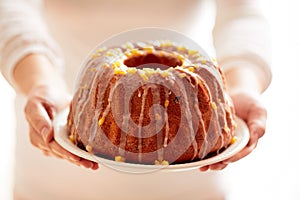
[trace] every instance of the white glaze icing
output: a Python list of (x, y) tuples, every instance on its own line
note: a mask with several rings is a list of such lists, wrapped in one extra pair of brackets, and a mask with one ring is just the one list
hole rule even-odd
[[(210, 101), (216, 103), (216, 108), (210, 108), (213, 114), (212, 119), (216, 125), (217, 137), (221, 139), (221, 144), (217, 154), (225, 144), (222, 129), (227, 126), (226, 117), (226, 112), (227, 100), (221, 101), (225, 97), (219, 97), (218, 86), (223, 90), (223, 81), (218, 69), (212, 61), (198, 54), (183, 47), (178, 47), (169, 42), (156, 41), (152, 41), (147, 43), (127, 44), (121, 47), (106, 49), (104, 48), (95, 52), (84, 69), (83, 73), (92, 73), (89, 79), (83, 81), (85, 76), (81, 75), (81, 83), (79, 84), (78, 93), (76, 104), (72, 105), (74, 114), (73, 123), (77, 131), (82, 124), (83, 116), (91, 101), (94, 96), (90, 94), (91, 90), (87, 90), (87, 88), (95, 88), (101, 78), (101, 85), (96, 92), (97, 100), (101, 102), (96, 102), (94, 117), (88, 126), (84, 127), (84, 133), (77, 134), (88, 134), (88, 141), (85, 145), (93, 146), (93, 143), (98, 134), (104, 134), (101, 129), (102, 123), (105, 123), (105, 118), (109, 112), (114, 112), (112, 105), (112, 101), (115, 90), (120, 85), (125, 86), (124, 107), (124, 111), (123, 116), (119, 119), (115, 119), (118, 126), (121, 130), (120, 137), (120, 142), (118, 146), (118, 156), (126, 157), (126, 143), (128, 135), (134, 136), (138, 138), (138, 162), (143, 162), (142, 143), (144, 137), (142, 131), (150, 127), (150, 125), (142, 126), (144, 118), (144, 109), (147, 93), (151, 91), (153, 98), (153, 102), (161, 102), (160, 93), (154, 83), (164, 85), (165, 100), (172, 101), (168, 98), (172, 92), (172, 88), (175, 83), (181, 92), (182, 98), (181, 98), (184, 109), (182, 115), (187, 123), (189, 134), (188, 139), (194, 150), (194, 154), (191, 160), (196, 158), (203, 159), (210, 152), (214, 145), (209, 143), (207, 136), (215, 126), (205, 127), (204, 122), (197, 97), (199, 83), (203, 84), (207, 89)], [(171, 67), (166, 70), (156, 69), (138, 69), (132, 72), (123, 62), (127, 57), (133, 54), (138, 54), (145, 55), (146, 49), (153, 44), (153, 51), (161, 51), (170, 52), (182, 60), (182, 66), (177, 66), (175, 69)], [(168, 112), (168, 106), (159, 105), (160, 107), (152, 105), (154, 116), (160, 116), (160, 119), (156, 119), (155, 128), (155, 134), (159, 133), (164, 127), (165, 133), (161, 137), (157, 137), (157, 161), (164, 161), (164, 148), (168, 148), (170, 126)], [(138, 96), (142, 102), (138, 125), (133, 122), (130, 116), (130, 99), (134, 92), (138, 87)], [(201, 76), (201, 69), (205, 69), (215, 77), (213, 81), (214, 88), (209, 88), (205, 80)], [(195, 139), (199, 125), (203, 131), (203, 144), (199, 146)], [(108, 102), (105, 110), (102, 105), (106, 87), (110, 88)], [(190, 85), (189, 92), (193, 90), (194, 95), (190, 103), (187, 90), (182, 81), (188, 81)], [(198, 125), (193, 124), (193, 119), (192, 112), (195, 112), (199, 121)], [(137, 126), (137, 133), (128, 133), (128, 127)], [(115, 77), (116, 79), (115, 83), (111, 85), (110, 80)], [(194, 86), (191, 79), (197, 80)], [(97, 122), (103, 117), (100, 126)], [(183, 73), (189, 76), (182, 76)], [(214, 95), (210, 94), (214, 90)], [(130, 50), (129, 54), (124, 53), (129, 51)]]

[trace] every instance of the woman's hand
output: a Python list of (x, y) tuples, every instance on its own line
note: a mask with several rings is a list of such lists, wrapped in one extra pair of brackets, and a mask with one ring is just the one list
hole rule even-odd
[(52, 121), (57, 113), (69, 105), (71, 98), (67, 91), (65, 83), (57, 67), (52, 64), (46, 56), (38, 54), (30, 54), (22, 59), (14, 68), (13, 75), (16, 89), (27, 97), (27, 103), (25, 107), (25, 114), (29, 124), (30, 140), (32, 144), (42, 150), (45, 155), (53, 156), (65, 159), (77, 165), (93, 169), (98, 169), (98, 164), (81, 158), (63, 149), (55, 140), (53, 136), (53, 130)]
[(256, 147), (259, 139), (264, 135), (266, 126), (267, 113), (265, 107), (260, 103), (258, 95), (251, 93), (238, 92), (238, 93), (232, 94), (231, 98), (232, 98), (234, 106), (236, 111), (236, 115), (245, 121), (249, 129), (250, 133), (250, 139), (247, 145), (238, 153), (232, 157), (228, 159), (215, 164), (210, 165), (206, 166), (200, 168), (200, 171), (207, 171), (208, 169), (213, 170), (221, 170), (225, 168), (229, 163), (234, 162), (246, 156), (252, 152)]
[(94, 170), (98, 168), (98, 164), (81, 158), (69, 152), (61, 147), (55, 140), (53, 136), (53, 130), (52, 121), (55, 115), (61, 110), (69, 105), (71, 99), (65, 90), (49, 86), (40, 86), (30, 91), (28, 95), (28, 99), (27, 103), (25, 107), (25, 112), (30, 128), (30, 140), (32, 144), (42, 150), (45, 155), (47, 155), (65, 159), (77, 165), (92, 169)]

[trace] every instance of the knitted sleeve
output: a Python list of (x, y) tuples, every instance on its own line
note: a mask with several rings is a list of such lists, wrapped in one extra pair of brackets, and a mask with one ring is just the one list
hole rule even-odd
[(14, 86), (13, 71), (16, 64), (24, 57), (29, 54), (35, 53), (44, 55), (52, 62), (54, 67), (62, 67), (63, 61), (60, 50), (55, 42), (49, 34), (42, 16), (42, 1), (38, 0), (1, 0), (0, 5), (0, 69), (4, 76), (12, 86)]

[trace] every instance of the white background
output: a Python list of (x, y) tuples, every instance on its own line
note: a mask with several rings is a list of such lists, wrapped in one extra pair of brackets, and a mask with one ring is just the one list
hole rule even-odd
[[(272, 28), (273, 50), (273, 62), (272, 66), (273, 74), (273, 80), (271, 86), (263, 95), (263, 100), (268, 110), (268, 122), (267, 131), (265, 135), (260, 141), (258, 146), (252, 154), (240, 161), (232, 164), (220, 173), (224, 174), (222, 182), (227, 185), (228, 191), (228, 199), (233, 200), (261, 199), (284, 200), (300, 200), (300, 185), (298, 181), (300, 178), (299, 149), (300, 133), (299, 129), (300, 121), (300, 109), (298, 105), (300, 101), (300, 9), (300, 2), (296, 0), (274, 1), (266, 0), (262, 1), (265, 12)], [(14, 101), (14, 93), (2, 77), (0, 77), (0, 200), (7, 200), (11, 199), (12, 180), (11, 182), (13, 155), (14, 115), (13, 111)], [(17, 134), (29, 134), (25, 132)]]

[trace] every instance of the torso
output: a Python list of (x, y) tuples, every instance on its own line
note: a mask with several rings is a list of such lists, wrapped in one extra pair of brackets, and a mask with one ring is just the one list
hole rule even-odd
[(61, 46), (66, 59), (66, 70), (68, 73), (67, 80), (69, 85), (73, 85), (74, 78), (82, 62), (90, 51), (99, 43), (115, 34), (131, 29), (143, 27), (157, 27), (173, 29), (188, 35), (202, 46), (209, 54), (213, 54), (212, 45), (211, 32), (213, 25), (214, 9), (212, 1), (186, 0), (187, 1), (177, 0), (166, 0), (162, 1), (158, 0), (149, 1), (131, 0), (126, 1), (118, 0), (112, 0), (108, 1), (104, 0), (99, 1), (95, 0), (84, 1), (78, 0), (67, 0), (61, 1), (57, 0), (45, 1), (46, 16), (50, 31)]
[[(101, 165), (99, 170), (95, 172), (80, 168), (65, 161), (54, 158), (45, 157), (42, 153), (30, 144), (28, 136), (26, 121), (23, 112), (18, 112), (18, 119), (16, 153), (16, 193), (29, 199), (70, 199), (74, 200), (91, 199), (172, 199), (180, 198), (195, 199), (212, 197), (220, 197), (215, 182), (215, 174), (209, 173), (201, 174), (197, 170), (178, 173), (166, 173), (160, 172), (141, 175), (134, 175), (118, 172)], [(204, 1), (208, 4), (195, 0), (184, 1), (180, 0), (149, 1), (133, 0), (124, 1), (120, 0), (101, 1), (95, 0), (84, 1), (76, 0), (46, 0), (45, 5), (45, 12), (50, 31), (61, 47), (65, 55), (66, 65), (66, 80), (71, 90), (81, 64), (89, 52), (100, 42), (114, 34), (133, 28), (151, 26), (175, 29), (190, 36), (209, 52), (213, 52), (212, 44), (210, 36), (213, 23), (210, 7), (212, 1)], [(16, 110), (23, 110), (24, 99), (19, 100)]]

